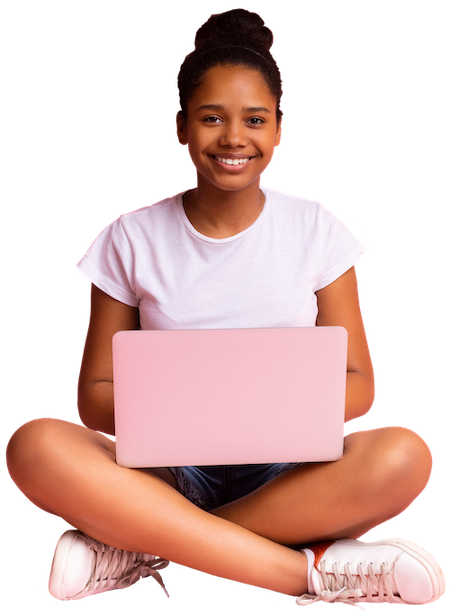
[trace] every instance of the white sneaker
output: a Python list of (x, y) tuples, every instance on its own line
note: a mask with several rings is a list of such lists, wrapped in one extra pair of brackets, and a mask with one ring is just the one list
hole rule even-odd
[(361, 602), (385, 602), (409, 604), (425, 604), (436, 600), (445, 592), (445, 583), (442, 571), (436, 561), (424, 550), (410, 542), (398, 539), (394, 539), (372, 543), (365, 543), (350, 539), (309, 544), (308, 548), (315, 553), (315, 560), (309, 580), (309, 594), (301, 595), (296, 601), (300, 606), (308, 605), (318, 601), (331, 602), (344, 602), (350, 604)]
[(142, 577), (153, 576), (161, 586), (167, 595), (168, 594), (158, 570), (167, 567), (169, 562), (151, 555), (126, 551), (114, 548), (97, 541), (79, 531), (69, 530), (62, 535), (57, 545), (54, 556), (49, 581), (49, 592), (56, 598), (62, 600), (75, 600), (106, 591), (125, 588), (135, 583)]

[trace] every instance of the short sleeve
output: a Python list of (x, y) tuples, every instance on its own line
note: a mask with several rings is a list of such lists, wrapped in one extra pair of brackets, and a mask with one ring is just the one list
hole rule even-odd
[(133, 307), (138, 307), (139, 301), (136, 295), (134, 277), (134, 261), (132, 247), (124, 229), (120, 217), (100, 233), (87, 252), (79, 262), (77, 266), (89, 279), (98, 288), (119, 301)]
[(321, 271), (317, 284), (316, 290), (319, 290), (330, 284), (355, 265), (366, 249), (340, 221), (330, 212), (322, 207), (319, 215), (320, 223), (320, 236), (322, 243), (322, 251), (323, 257)]

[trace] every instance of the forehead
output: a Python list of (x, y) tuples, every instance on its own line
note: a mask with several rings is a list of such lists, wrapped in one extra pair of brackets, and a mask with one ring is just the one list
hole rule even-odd
[(199, 106), (208, 104), (241, 106), (248, 107), (276, 107), (276, 101), (260, 71), (243, 66), (217, 65), (207, 70), (203, 77), (202, 81), (193, 94), (189, 104), (195, 111)]

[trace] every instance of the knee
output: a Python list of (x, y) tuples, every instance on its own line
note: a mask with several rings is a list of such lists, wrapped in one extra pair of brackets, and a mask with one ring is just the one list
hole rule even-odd
[[(374, 482), (386, 486), (396, 486), (399, 492), (410, 493), (414, 499), (423, 490), (429, 480), (432, 464), (432, 457), (429, 449), (425, 442), (414, 432), (405, 428), (397, 427), (390, 427), (363, 433), (367, 439), (365, 443), (372, 452), (371, 458), (373, 471), (371, 478)], [(362, 445), (365, 438), (361, 438)]]
[(409, 491), (420, 494), (426, 489), (430, 482), (433, 474), (434, 462), (434, 456), (431, 448), (427, 441), (418, 433), (411, 428), (400, 425), (389, 425), (386, 426), (352, 432), (347, 436), (349, 449), (357, 452), (360, 463), (360, 470), (366, 475), (370, 474), (368, 484), (385, 486), (391, 484), (402, 485)]
[(416, 486), (419, 493), (424, 488), (428, 481), (430, 476), (432, 464), (432, 458), (430, 450), (424, 441), (413, 431), (403, 428), (389, 428), (387, 436), (389, 440), (390, 452), (388, 458), (391, 465), (398, 477)]
[(20, 486), (29, 479), (32, 479), (34, 473), (40, 469), (45, 460), (46, 455), (51, 448), (51, 442), (54, 441), (53, 434), (55, 428), (58, 421), (51, 419), (38, 419), (29, 422), (18, 429), (12, 436), (7, 446), (6, 457), (9, 472), (14, 482)]

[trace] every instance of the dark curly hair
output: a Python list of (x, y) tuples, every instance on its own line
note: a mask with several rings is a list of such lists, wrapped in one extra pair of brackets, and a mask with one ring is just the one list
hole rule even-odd
[(270, 91), (277, 102), (277, 121), (281, 121), (282, 113), (280, 106), (280, 101), (282, 93), (282, 85), (280, 73), (276, 63), (270, 52), (273, 41), (273, 33), (265, 26), (261, 16), (243, 9), (235, 9), (224, 13), (211, 16), (197, 31), (195, 39), (195, 50), (187, 55), (180, 69), (178, 77), (178, 86), (180, 98), (181, 112), (186, 118), (188, 101), (195, 90), (200, 84), (206, 71), (217, 65), (227, 65), (244, 66), (259, 71), (265, 80)]

